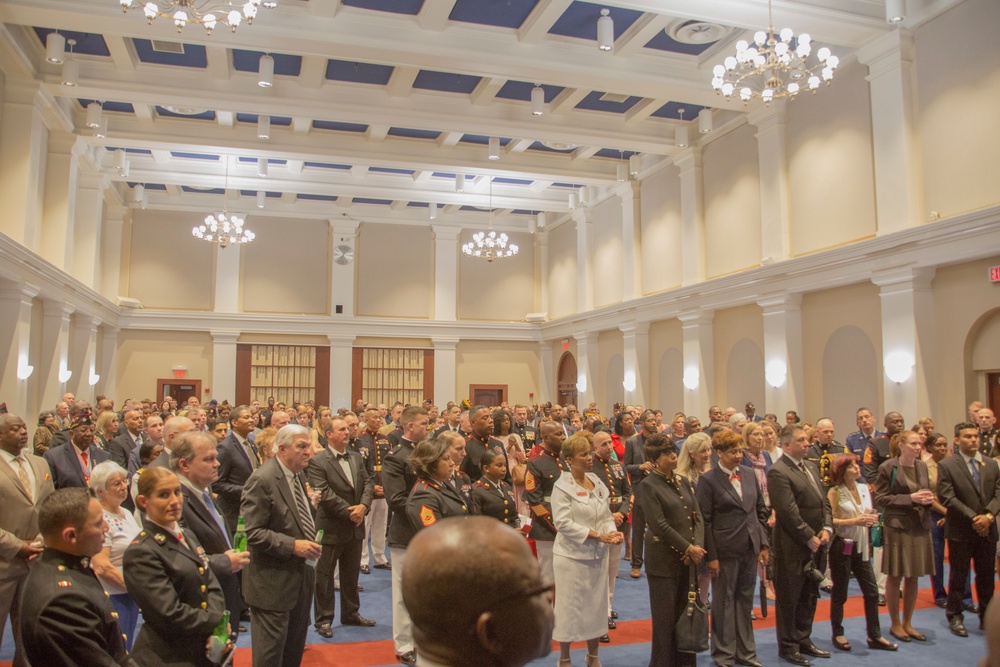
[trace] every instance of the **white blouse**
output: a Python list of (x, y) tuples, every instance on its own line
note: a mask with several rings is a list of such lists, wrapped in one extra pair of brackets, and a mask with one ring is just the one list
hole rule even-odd
[[(104, 510), (104, 519), (109, 524), (109, 529), (105, 536), (104, 547), (110, 548), (110, 561), (120, 574), (122, 573), (122, 563), (124, 552), (141, 530), (132, 514), (126, 510), (122, 510), (122, 515), (112, 513)], [(104, 579), (99, 579), (108, 594), (115, 595), (128, 593), (125, 589), (120, 589)]]
[(558, 531), (553, 544), (553, 554), (579, 560), (599, 560), (607, 557), (609, 545), (588, 538), (591, 530), (600, 533), (613, 532), (617, 529), (610, 510), (608, 489), (594, 473), (585, 473), (594, 486), (592, 491), (576, 484), (571, 473), (563, 473), (554, 484), (551, 499), (553, 521)]
[[(833, 516), (837, 519), (851, 519), (873, 511), (873, 505), (869, 489), (866, 484), (857, 483), (856, 488), (861, 500), (860, 504), (855, 500), (852, 493), (843, 485), (835, 487), (837, 491), (837, 503), (833, 510)], [(870, 557), (869, 528), (863, 525), (841, 525), (835, 527), (835, 533), (842, 538), (853, 540), (864, 561), (868, 561)]]

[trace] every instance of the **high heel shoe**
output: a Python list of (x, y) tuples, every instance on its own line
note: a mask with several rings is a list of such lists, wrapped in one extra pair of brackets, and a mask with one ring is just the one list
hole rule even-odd
[(564, 659), (560, 658), (558, 661), (558, 667), (572, 667), (572, 663), (571, 659)]
[(875, 640), (869, 638), (867, 641), (868, 647), (873, 650), (894, 651), (898, 651), (898, 644), (889, 642), (883, 638)]
[(925, 635), (915, 630), (911, 629), (906, 631), (907, 635), (914, 640), (922, 642), (927, 640)]
[(851, 651), (852, 647), (850, 643), (846, 641), (840, 642), (835, 636), (832, 639), (833, 646), (837, 649), (843, 651)]
[(593, 655), (588, 653), (585, 658), (585, 662), (588, 667), (602, 667), (602, 665), (598, 655)]

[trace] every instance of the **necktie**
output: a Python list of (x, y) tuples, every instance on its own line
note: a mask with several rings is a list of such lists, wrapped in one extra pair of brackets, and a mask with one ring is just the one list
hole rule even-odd
[(22, 455), (17, 456), (19, 475), (20, 480), (28, 496), (32, 503), (34, 503), (33, 492), (27, 470), (26, 461)]
[(305, 498), (305, 495), (297, 478), (293, 478), (291, 484), (297, 507), (304, 531), (307, 538), (311, 540), (315, 538), (316, 531), (312, 516)]
[(258, 465), (258, 461), (256, 455), (251, 446), (248, 440), (244, 442), (244, 448), (247, 456), (251, 464), (252, 469), (256, 469)]
[(976, 486), (978, 492), (981, 490), (981, 480), (978, 468), (978, 461), (975, 459), (970, 459), (970, 463), (971, 467), (973, 480)]
[(799, 465), (800, 469), (807, 478), (810, 484), (815, 491), (821, 495), (822, 494), (815, 480), (806, 467), (804, 462), (800, 462)]
[(203, 490), (202, 498), (210, 514), (220, 530), (226, 541), (228, 547), (232, 548), (232, 545), (225, 527), (223, 520), (216, 507), (213, 499), (208, 489), (207, 488)]
[(83, 467), (83, 474), (85, 481), (89, 481), (90, 471), (88, 457), (88, 453), (85, 451), (81, 451), (81, 456)]

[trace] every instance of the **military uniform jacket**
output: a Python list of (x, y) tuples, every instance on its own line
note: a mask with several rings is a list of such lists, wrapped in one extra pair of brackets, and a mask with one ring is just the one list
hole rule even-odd
[(704, 547), (704, 524), (695, 493), (686, 479), (676, 475), (669, 479), (658, 473), (651, 473), (635, 491), (637, 505), (641, 506), (645, 516), (647, 529), (644, 544), (645, 567), (648, 575), (684, 579), (688, 579), (690, 568), (681, 562), (685, 553), (691, 544)]
[(873, 489), (878, 475), (878, 470), (882, 463), (890, 458), (890, 449), (889, 444), (890, 440), (887, 435), (883, 435), (873, 439), (868, 445), (865, 450), (862, 463), (862, 472), (865, 480)]
[(116, 614), (104, 589), (90, 567), (89, 559), (46, 548), (28, 574), (21, 595), (20, 614), (23, 638), (22, 644), (29, 662), (40, 667), (47, 665), (72, 665), (76, 667), (131, 665)]
[(805, 458), (815, 464), (819, 470), (821, 478), (825, 487), (830, 488), (831, 484), (828, 484), (829, 472), (832, 462), (832, 457), (842, 453), (847, 453), (850, 451), (845, 446), (833, 440), (829, 445), (825, 447), (818, 442), (813, 442), (808, 448)]
[(192, 531), (182, 529), (187, 545), (182, 544), (172, 532), (147, 520), (146, 527), (126, 550), (123, 560), (123, 573), (127, 589), (140, 608), (144, 620), (133, 648), (136, 662), (142, 665), (191, 665), (211, 665), (205, 653), (206, 641), (221, 620), (226, 606), (222, 589), (209, 565), (209, 559)]
[(382, 473), (383, 488), (389, 509), (392, 513), (388, 531), (388, 543), (391, 548), (406, 548), (416, 529), (411, 523), (406, 511), (407, 500), (417, 481), (417, 476), (409, 460), (415, 444), (404, 439), (401, 444), (393, 449), (385, 458)]
[(450, 484), (427, 480), (419, 480), (409, 495), (406, 505), (406, 514), (416, 531), (430, 526), (442, 519), (455, 516), (466, 516), (472, 513), (468, 501), (461, 492), (457, 490)]
[(392, 448), (387, 437), (377, 433), (373, 435), (366, 431), (357, 436), (357, 451), (365, 459), (366, 467), (374, 485), (382, 486), (381, 474), (384, 460)]
[(515, 424), (513, 431), (521, 437), (525, 451), (528, 452), (536, 445), (540, 443), (540, 439), (536, 428), (530, 425), (519, 426)]
[(509, 463), (503, 443), (497, 438), (489, 436), (484, 440), (473, 434), (467, 437), (466, 448), (466, 456), (459, 469), (471, 479), (478, 479), (482, 476), (481, 459), (488, 449), (501, 453), (507, 465), (507, 472), (503, 480), (509, 484), (512, 482)]
[(845, 442), (847, 449), (858, 456), (863, 457), (866, 448), (871, 440), (885, 435), (885, 433), (875, 429), (871, 436), (867, 436), (860, 430), (854, 432), (848, 435)]
[(551, 494), (556, 481), (565, 469), (565, 463), (563, 459), (547, 450), (544, 450), (528, 460), (525, 475), (525, 490), (522, 498), (529, 505), (532, 517), (532, 523), (529, 537), (538, 541), (554, 541), (557, 532), (551, 512)]
[(491, 516), (515, 528), (520, 527), (520, 522), (510, 485), (501, 480), (497, 485), (484, 476), (475, 483), (472, 489), (472, 496), (475, 513), (487, 516)]
[(631, 509), (632, 488), (624, 467), (612, 457), (607, 463), (595, 456), (592, 472), (601, 480), (610, 492), (609, 506), (612, 513), (621, 513), (627, 516)]

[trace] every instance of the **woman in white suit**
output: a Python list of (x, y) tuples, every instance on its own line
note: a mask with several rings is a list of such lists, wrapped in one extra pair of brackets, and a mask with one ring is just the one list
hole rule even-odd
[(590, 667), (601, 667), (598, 652), (600, 636), (606, 633), (609, 612), (607, 598), (609, 545), (621, 543), (623, 535), (618, 532), (610, 510), (608, 489), (591, 470), (593, 466), (593, 447), (585, 436), (579, 434), (566, 439), (562, 446), (562, 453), (570, 469), (569, 474), (563, 474), (555, 483), (551, 498), (553, 521), (558, 531), (553, 546), (553, 565), (556, 589), (554, 639), (560, 643), (559, 667), (570, 667), (570, 642), (586, 640), (588, 652), (585, 663)]

